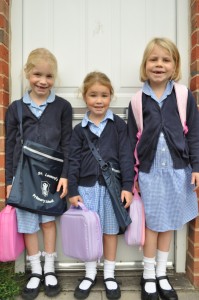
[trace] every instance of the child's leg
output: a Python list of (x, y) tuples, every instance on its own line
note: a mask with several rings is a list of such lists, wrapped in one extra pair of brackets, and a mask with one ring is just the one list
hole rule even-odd
[[(172, 231), (169, 231), (165, 232), (159, 233), (158, 237), (158, 241), (156, 263), (156, 277), (166, 276), (166, 269), (169, 252), (171, 240), (172, 238)], [(164, 290), (169, 290), (172, 288), (167, 279), (163, 279), (159, 281), (160, 283), (161, 288), (166, 289)]]
[(146, 228), (145, 243), (144, 248), (143, 246), (144, 256), (144, 264), (143, 279), (148, 280), (152, 279), (155, 282), (147, 282), (144, 284), (144, 288), (147, 293), (154, 293), (156, 292), (156, 288), (155, 277), (156, 279), (155, 270), (155, 260), (157, 245), (158, 233)]
[(61, 290), (61, 289), (58, 283), (57, 278), (55, 274), (55, 265), (54, 265), (57, 254), (55, 251), (56, 237), (56, 226), (55, 221), (49, 221), (51, 222), (42, 223), (41, 225), (43, 233), (44, 247), (44, 251), (42, 254), (45, 258), (44, 267), (45, 287), (44, 285), (45, 293), (46, 295), (50, 297), (56, 296)]
[[(118, 240), (117, 235), (109, 235), (105, 234), (103, 235), (104, 253), (104, 277), (105, 281), (107, 278), (114, 278), (115, 264), (116, 255), (117, 247), (117, 242)], [(116, 289), (117, 287), (117, 283), (113, 281), (107, 281), (106, 284), (109, 289)]]
[[(31, 273), (42, 275), (42, 270), (40, 256), (41, 256), (41, 252), (39, 252), (38, 247), (38, 238), (37, 233), (32, 233), (34, 234), (24, 234), (25, 243), (27, 252), (27, 258), (30, 262), (31, 269)], [(26, 287), (29, 289), (35, 289), (39, 286), (40, 280), (40, 279), (36, 277), (32, 277), (29, 281)]]

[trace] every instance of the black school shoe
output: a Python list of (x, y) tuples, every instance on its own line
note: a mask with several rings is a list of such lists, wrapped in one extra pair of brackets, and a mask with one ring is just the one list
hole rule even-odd
[[(106, 292), (106, 297), (109, 299), (119, 299), (121, 296), (121, 292), (118, 282), (114, 279), (116, 278), (106, 278), (108, 279), (104, 279), (104, 283)], [(112, 281), (117, 283), (117, 288), (115, 289), (108, 289), (106, 283), (107, 282), (109, 281)]]
[[(161, 277), (157, 277), (157, 289), (159, 294), (161, 298), (161, 299), (166, 300), (178, 300), (178, 297), (176, 292), (170, 283), (168, 276), (159, 276)], [(169, 290), (162, 289), (160, 285), (160, 280), (163, 280), (161, 279), (166, 279), (169, 283), (171, 285), (171, 289)]]
[(27, 300), (31, 300), (35, 299), (38, 295), (39, 294), (41, 285), (43, 281), (43, 276), (41, 275), (36, 273), (32, 273), (28, 278), (28, 282), (31, 278), (35, 277), (40, 279), (40, 280), (39, 284), (37, 288), (27, 288), (27, 284), (23, 290), (21, 295), (23, 299)]
[(142, 277), (140, 282), (141, 288), (141, 299), (144, 300), (159, 300), (158, 292), (157, 291), (153, 293), (150, 293), (146, 292), (145, 288), (145, 284), (148, 282), (152, 282), (156, 283), (156, 279), (145, 279)]
[(44, 289), (45, 295), (47, 295), (49, 297), (53, 297), (59, 294), (61, 290), (61, 288), (59, 284), (58, 282), (56, 285), (46, 285), (45, 281), (45, 277), (49, 275), (51, 275), (57, 278), (56, 274), (53, 272), (47, 272), (49, 273), (45, 273), (44, 276)]
[[(96, 277), (93, 281), (91, 278), (85, 277), (81, 280), (81, 281), (76, 288), (74, 293), (74, 297), (77, 299), (86, 299), (89, 295), (92, 288), (96, 283)], [(91, 282), (91, 284), (88, 289), (84, 290), (79, 288), (79, 286), (83, 280), (86, 280)]]

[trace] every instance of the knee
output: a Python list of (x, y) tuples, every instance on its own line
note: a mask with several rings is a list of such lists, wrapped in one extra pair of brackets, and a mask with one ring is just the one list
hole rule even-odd
[(41, 225), (43, 230), (54, 229), (55, 229), (56, 226), (54, 221), (51, 221), (46, 223), (42, 223), (42, 225)]

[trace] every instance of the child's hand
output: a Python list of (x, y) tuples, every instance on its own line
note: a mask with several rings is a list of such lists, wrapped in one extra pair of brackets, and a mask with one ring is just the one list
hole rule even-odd
[(8, 185), (6, 189), (6, 198), (8, 199), (11, 191), (12, 185)]
[(121, 198), (122, 202), (126, 201), (126, 204), (123, 206), (126, 208), (128, 208), (132, 202), (133, 197), (132, 193), (128, 191), (122, 190), (121, 194)]
[(192, 175), (191, 185), (192, 184), (196, 185), (195, 186), (194, 191), (198, 190), (199, 188), (199, 172), (193, 172)]
[(78, 196), (71, 197), (69, 198), (69, 202), (73, 205), (77, 207), (78, 207), (78, 202), (82, 202), (83, 204), (83, 200), (80, 195), (76, 195)]
[(63, 198), (67, 195), (68, 191), (68, 179), (64, 178), (60, 178), (59, 183), (58, 181), (57, 192), (63, 191), (62, 192), (60, 196), (60, 198)]

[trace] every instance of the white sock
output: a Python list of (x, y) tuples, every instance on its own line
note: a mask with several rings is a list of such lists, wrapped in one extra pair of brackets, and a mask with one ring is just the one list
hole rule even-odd
[[(104, 279), (110, 278), (114, 278), (115, 265), (115, 261), (110, 261), (105, 259), (104, 262)], [(108, 289), (112, 290), (117, 289), (117, 283), (112, 281), (108, 281), (105, 283)]]
[[(40, 258), (41, 254), (41, 252), (39, 252), (36, 254), (31, 256), (27, 256), (27, 258), (30, 262), (31, 268), (31, 273), (34, 273), (42, 275), (42, 270)], [(32, 289), (33, 289), (37, 288), (40, 282), (40, 279), (35, 277), (34, 277), (30, 279), (27, 285), (27, 288)]]
[[(85, 277), (87, 277), (93, 280), (95, 279), (97, 272), (97, 262), (95, 261), (91, 261), (93, 262), (85, 262), (85, 268), (86, 270)], [(79, 288), (83, 290), (87, 290), (91, 285), (92, 284), (91, 282), (87, 280), (83, 280), (79, 286)]]
[[(143, 259), (144, 264), (144, 268), (143, 277), (145, 279), (155, 279), (155, 257), (151, 258), (145, 257)], [(156, 291), (156, 283), (154, 282), (147, 282), (144, 287), (146, 292), (149, 293), (155, 293)]]
[[(44, 269), (44, 274), (48, 273), (49, 272), (53, 272), (54, 274), (55, 270), (54, 263), (55, 257), (57, 257), (57, 253), (56, 252), (52, 253), (50, 253), (42, 252), (42, 256), (46, 257), (45, 258)], [(52, 286), (57, 284), (57, 280), (55, 276), (51, 275), (47, 275), (45, 278), (45, 281), (46, 285), (52, 285)]]
[[(157, 249), (156, 268), (156, 277), (165, 276), (166, 276), (166, 269), (167, 263), (169, 252), (165, 252), (158, 250)], [(168, 290), (172, 289), (172, 288), (167, 279), (163, 279), (159, 281), (160, 287), (163, 289)]]

